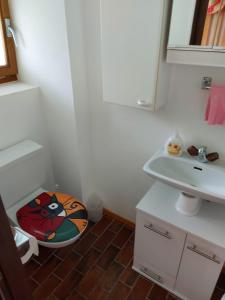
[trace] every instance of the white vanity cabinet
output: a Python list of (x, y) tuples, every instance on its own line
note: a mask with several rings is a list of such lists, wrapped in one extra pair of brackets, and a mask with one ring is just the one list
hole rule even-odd
[(144, 197), (137, 206), (134, 257), (133, 269), (140, 273), (144, 276), (164, 287), (181, 298), (191, 300), (210, 300), (225, 260), (225, 235), (223, 234), (225, 227), (225, 207), (214, 203), (207, 203), (203, 206), (199, 215), (192, 217), (185, 216), (180, 214), (175, 210), (174, 206), (178, 195), (178, 191), (161, 183), (156, 183)]
[[(154, 276), (153, 277), (160, 282), (165, 284), (165, 280), (167, 286), (172, 287), (174, 286), (175, 280), (178, 270), (181, 256), (186, 236), (186, 233), (176, 228), (142, 212), (138, 211), (137, 214), (136, 230), (135, 247), (135, 256), (136, 262), (144, 273), (150, 274), (150, 277)], [(140, 263), (143, 262), (143, 265)], [(164, 278), (165, 276), (167, 280)]]

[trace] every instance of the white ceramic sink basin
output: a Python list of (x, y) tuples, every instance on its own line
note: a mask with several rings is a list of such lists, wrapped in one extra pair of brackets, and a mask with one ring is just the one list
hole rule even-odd
[[(177, 204), (176, 208), (181, 212), (188, 215), (193, 215), (197, 213), (200, 207), (201, 201), (202, 199), (225, 204), (225, 168), (223, 163), (217, 163), (213, 162), (205, 163), (200, 163), (194, 158), (185, 153), (180, 157), (174, 157), (165, 155), (163, 151), (159, 151), (144, 165), (143, 170), (149, 175), (154, 178), (178, 189), (182, 192), (180, 197), (180, 201), (184, 202), (185, 207), (180, 207), (181, 203)], [(191, 202), (194, 206), (188, 210), (188, 205), (190, 206)]]

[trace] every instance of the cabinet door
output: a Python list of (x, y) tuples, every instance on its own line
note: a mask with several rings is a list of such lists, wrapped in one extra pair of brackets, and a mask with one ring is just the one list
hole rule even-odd
[(137, 211), (136, 227), (135, 238), (135, 250), (134, 255), (138, 258), (151, 264), (151, 266), (158, 270), (161, 273), (166, 274), (175, 278), (177, 274), (184, 244), (186, 235), (186, 232), (178, 229), (160, 220), (146, 214), (140, 211)]
[(156, 1), (150, 0), (101, 0), (100, 12), (101, 14), (101, 53), (102, 75), (103, 99), (107, 102), (139, 108), (153, 109), (155, 104), (157, 76), (158, 70), (160, 46), (162, 31), (162, 25), (165, 1), (161, 0)]
[(224, 255), (223, 250), (207, 242), (188, 234), (188, 236), (182, 258), (180, 266), (176, 283), (175, 290), (188, 299), (195, 300), (209, 300), (215, 287), (218, 278), (222, 268), (224, 262), (223, 257)]
[(164, 272), (160, 271), (147, 261), (142, 259), (142, 258), (135, 256), (134, 255), (133, 269), (141, 274), (147, 278), (166, 288), (173, 289), (175, 284), (176, 278), (175, 276), (171, 276), (167, 274)]

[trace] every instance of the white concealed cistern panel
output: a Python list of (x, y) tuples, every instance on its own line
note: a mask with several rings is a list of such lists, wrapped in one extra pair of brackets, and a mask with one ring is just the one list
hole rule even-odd
[(0, 191), (3, 202), (6, 209), (16, 204), (20, 200), (30, 193), (36, 190), (42, 186), (46, 179), (46, 163), (45, 165), (43, 146), (33, 141), (29, 140), (26, 140), (0, 151)]
[(43, 146), (33, 141), (29, 140), (25, 140), (8, 148), (1, 150), (0, 151), (0, 172), (6, 167), (24, 157), (26, 157), (29, 155), (31, 155), (37, 151), (42, 149), (44, 147)]

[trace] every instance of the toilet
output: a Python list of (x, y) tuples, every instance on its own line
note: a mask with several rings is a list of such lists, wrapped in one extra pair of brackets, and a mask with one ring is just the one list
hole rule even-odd
[(0, 191), (7, 214), (11, 221), (26, 232), (35, 237), (40, 245), (51, 248), (58, 248), (66, 246), (77, 240), (85, 230), (88, 224), (86, 207), (74, 197), (68, 194), (45, 190), (43, 186), (46, 180), (46, 165), (44, 161), (44, 149), (42, 145), (30, 140), (26, 140), (4, 150), (0, 150)]

